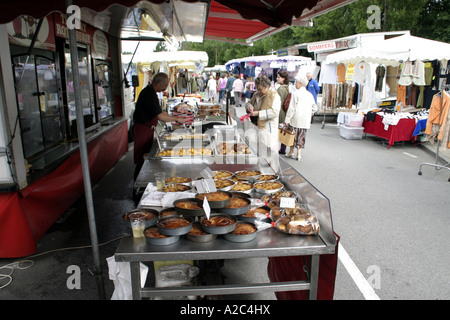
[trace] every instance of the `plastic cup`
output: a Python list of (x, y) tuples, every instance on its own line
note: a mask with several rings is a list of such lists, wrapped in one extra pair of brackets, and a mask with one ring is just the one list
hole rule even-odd
[(166, 173), (164, 172), (158, 172), (153, 176), (155, 176), (155, 180), (156, 186), (158, 191), (162, 191), (164, 186), (165, 186)]
[(129, 215), (133, 236), (133, 237), (137, 238), (144, 237), (145, 221), (145, 214), (137, 212)]

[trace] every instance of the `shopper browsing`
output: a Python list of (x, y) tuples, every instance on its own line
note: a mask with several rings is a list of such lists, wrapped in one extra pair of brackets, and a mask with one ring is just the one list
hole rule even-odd
[(268, 146), (271, 150), (276, 151), (278, 148), (279, 143), (278, 136), (278, 126), (279, 122), (278, 119), (281, 106), (281, 99), (277, 92), (270, 89), (271, 85), (271, 81), (266, 77), (259, 77), (255, 80), (256, 92), (251, 99), (246, 105), (246, 109), (252, 121), (260, 130), (260, 134), (261, 142)]
[[(313, 95), (305, 89), (308, 84), (308, 80), (306, 76), (298, 75), (295, 79), (295, 86), (297, 90), (293, 93), (290, 102), (289, 108), (286, 115), (285, 121), (285, 125), (291, 125), (295, 130), (295, 138), (294, 145), (290, 149), (287, 157), (299, 160), (301, 159), (301, 149), (304, 149), (307, 130), (310, 128), (311, 120), (312, 115), (318, 110)], [(294, 155), (294, 149), (298, 149), (296, 157)]]

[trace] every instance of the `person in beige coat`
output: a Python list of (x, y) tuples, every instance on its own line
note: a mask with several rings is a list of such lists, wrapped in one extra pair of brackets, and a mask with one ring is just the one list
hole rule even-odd
[(251, 120), (260, 129), (259, 132), (261, 141), (272, 150), (278, 152), (278, 148), (279, 144), (278, 135), (279, 115), (281, 107), (281, 99), (278, 93), (270, 89), (271, 83), (267, 77), (257, 77), (255, 81), (256, 92), (251, 99), (246, 105), (246, 111), (250, 114)]
[[(306, 87), (308, 84), (308, 78), (304, 75), (298, 75), (295, 79), (295, 86), (297, 90), (292, 94), (288, 111), (287, 111), (285, 119), (285, 125), (291, 125), (295, 130), (295, 138), (294, 145), (290, 149), (287, 157), (293, 158), (299, 160), (301, 159), (301, 149), (304, 149), (307, 130), (310, 127), (312, 115), (318, 110), (313, 95), (307, 91)], [(297, 149), (298, 151), (296, 156), (294, 156), (294, 150)]]

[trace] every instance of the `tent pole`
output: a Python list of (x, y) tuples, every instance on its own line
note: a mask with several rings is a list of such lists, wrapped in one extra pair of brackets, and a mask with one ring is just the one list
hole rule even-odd
[[(71, 55), (71, 63), (73, 78), (73, 85), (75, 98), (76, 114), (77, 129), (83, 176), (85, 195), (89, 224), (91, 241), (95, 266), (94, 267), (94, 273), (97, 279), (98, 293), (100, 299), (106, 299), (105, 291), (101, 267), (100, 260), (95, 218), (91, 185), (89, 167), (87, 145), (86, 140), (84, 119), (81, 96), (80, 77), (78, 66), (78, 55), (76, 33), (75, 28), (68, 28), (70, 53)], [(66, 0), (66, 6), (68, 7), (73, 4), (73, 0)]]

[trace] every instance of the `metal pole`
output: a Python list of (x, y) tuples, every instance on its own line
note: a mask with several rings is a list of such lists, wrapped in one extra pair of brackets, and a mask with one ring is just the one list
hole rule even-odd
[[(81, 96), (80, 77), (78, 66), (78, 56), (76, 34), (76, 30), (73, 28), (68, 28), (70, 53), (71, 57), (71, 63), (73, 78), (73, 85), (75, 98), (76, 116), (79, 145), (81, 160), (87, 210), (94, 261), (94, 273), (97, 279), (97, 283), (99, 296), (100, 299), (106, 299), (105, 291), (101, 267), (96, 227), (95, 217), (89, 169), (88, 154), (86, 140), (84, 119)], [(68, 7), (73, 4), (73, 0), (66, 0), (66, 6)]]

